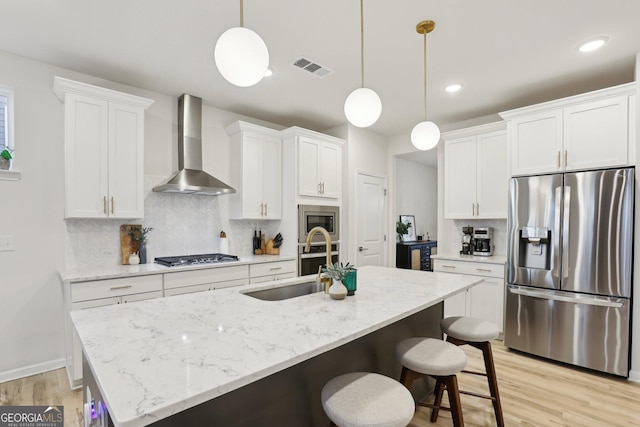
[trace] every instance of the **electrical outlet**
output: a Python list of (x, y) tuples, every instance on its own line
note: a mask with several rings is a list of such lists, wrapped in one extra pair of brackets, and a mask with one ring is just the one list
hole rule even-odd
[(115, 254), (114, 250), (110, 248), (108, 248), (102, 247), (100, 251), (101, 255), (106, 257), (109, 256), (114, 256)]
[(0, 251), (15, 251), (15, 239), (13, 235), (0, 235)]

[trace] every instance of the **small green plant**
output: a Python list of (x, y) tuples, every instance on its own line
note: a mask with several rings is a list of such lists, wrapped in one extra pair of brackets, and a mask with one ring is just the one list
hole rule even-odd
[(151, 227), (133, 227), (129, 232), (129, 236), (134, 240), (139, 242), (143, 242), (147, 240), (148, 236), (148, 232), (149, 233), (155, 228)]
[(401, 221), (397, 221), (396, 226), (396, 230), (399, 237), (402, 238), (402, 236), (409, 233), (409, 229), (413, 226), (410, 222), (405, 223)]
[(14, 151), (15, 150), (7, 147), (1, 152), (0, 153), (0, 157), (1, 157), (7, 160), (11, 160), (13, 157), (12, 158), (12, 154)]
[(344, 281), (344, 279), (350, 272), (355, 270), (355, 267), (351, 265), (348, 261), (346, 265), (342, 263), (337, 263), (332, 265), (328, 265), (325, 270), (326, 274), (334, 280)]

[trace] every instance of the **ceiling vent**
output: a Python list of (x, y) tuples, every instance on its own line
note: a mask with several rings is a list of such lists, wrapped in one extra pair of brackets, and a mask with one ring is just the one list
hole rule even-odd
[(306, 71), (319, 78), (323, 78), (333, 73), (334, 71), (326, 67), (324, 67), (307, 59), (303, 57), (294, 62), (293, 65), (301, 69)]

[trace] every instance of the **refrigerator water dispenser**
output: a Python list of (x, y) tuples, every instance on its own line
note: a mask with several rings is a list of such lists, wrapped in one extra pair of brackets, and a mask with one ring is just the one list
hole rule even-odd
[(551, 236), (551, 230), (545, 227), (535, 227), (528, 226), (520, 228), (519, 253), (518, 267), (525, 268), (530, 268), (546, 270), (551, 270), (551, 252), (550, 248)]

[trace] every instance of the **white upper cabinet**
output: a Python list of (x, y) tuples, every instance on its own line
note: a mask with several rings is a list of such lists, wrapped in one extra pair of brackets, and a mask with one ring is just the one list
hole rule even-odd
[(225, 129), (231, 138), (231, 185), (237, 190), (235, 194), (230, 195), (230, 219), (281, 219), (282, 215), (282, 141), (278, 131), (243, 122), (236, 122)]
[(630, 115), (630, 97), (634, 92), (634, 84), (631, 83), (610, 88), (506, 112), (499, 114), (509, 122), (509, 138), (512, 175), (524, 175), (619, 166), (634, 164), (630, 153), (633, 143), (629, 136), (634, 124), (634, 117)]
[(337, 138), (299, 128), (294, 127), (283, 131), (283, 137), (287, 146), (295, 150), (297, 154), (295, 161), (297, 177), (297, 196), (314, 198), (341, 199), (342, 173), (342, 149), (343, 141)]
[(151, 100), (62, 78), (54, 77), (54, 92), (65, 105), (65, 218), (144, 218), (144, 110), (154, 102)]
[(507, 159), (507, 135), (504, 122), (449, 132), (443, 135), (445, 153), (444, 157), (445, 173), (444, 185), (445, 189), (445, 218), (452, 219), (472, 219), (507, 218), (507, 190), (509, 177)]

